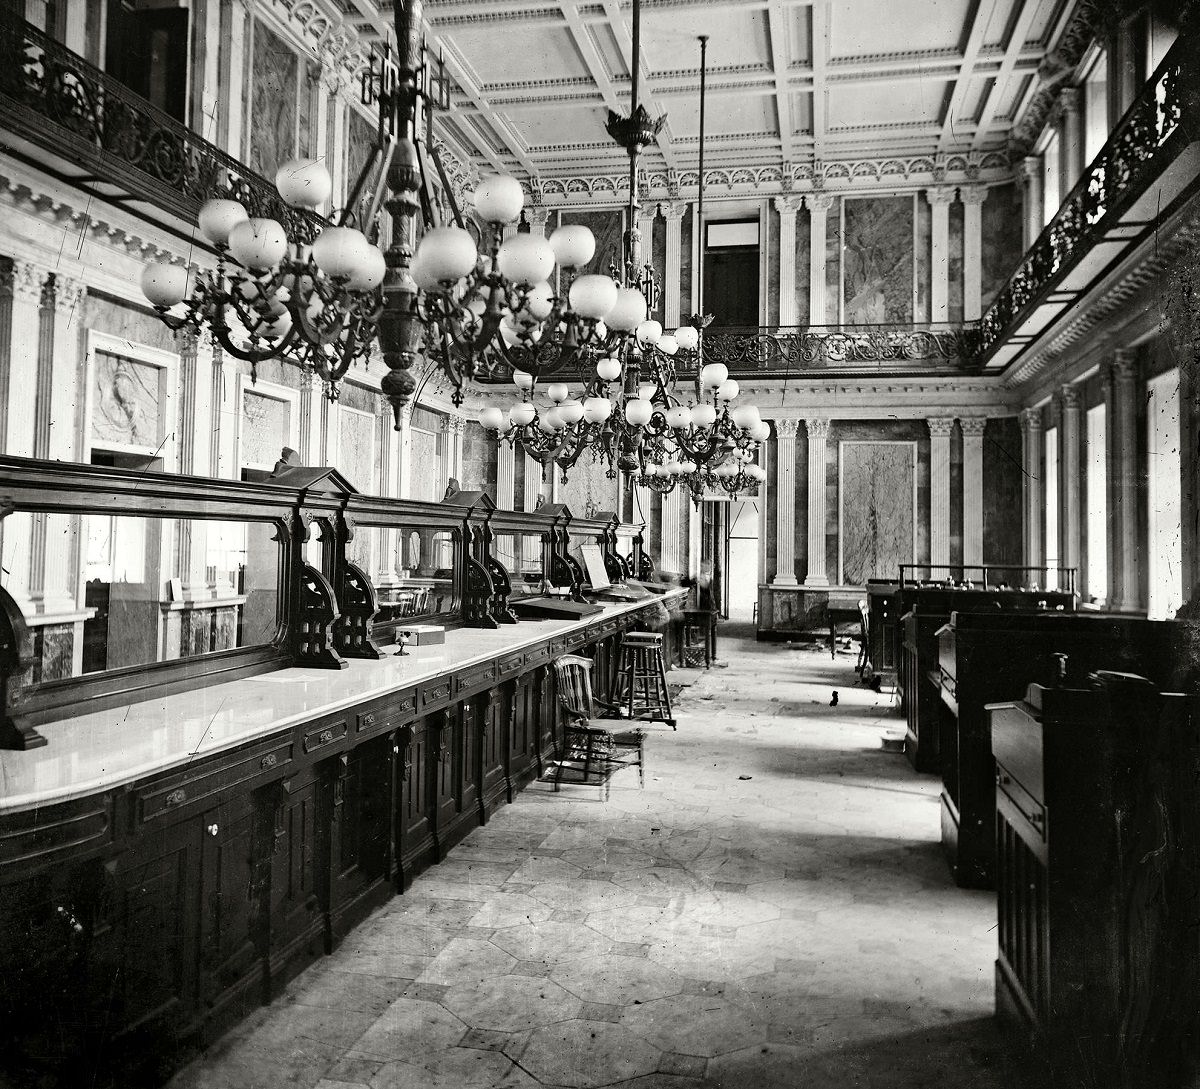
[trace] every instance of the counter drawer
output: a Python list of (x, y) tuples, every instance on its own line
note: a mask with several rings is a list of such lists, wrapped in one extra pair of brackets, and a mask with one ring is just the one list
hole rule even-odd
[(491, 685), (495, 680), (496, 672), (495, 663), (489, 663), (485, 666), (476, 668), (457, 677), (456, 684), (456, 692), (460, 694), (467, 691)]
[(96, 797), (37, 808), (5, 816), (0, 834), (0, 873), (9, 865), (20, 865), (24, 874), (28, 867), (50, 863), (58, 854), (70, 852), (73, 857), (81, 847), (103, 845), (113, 840), (112, 799), (108, 794)]
[(294, 744), (290, 737), (256, 747), (250, 751), (223, 758), (211, 758), (191, 772), (177, 775), (135, 791), (135, 812), (142, 823), (167, 817), (187, 806), (291, 763), (294, 757)]
[(305, 731), (303, 739), (303, 747), (306, 754), (334, 745), (346, 738), (348, 731), (347, 721), (343, 720), (319, 724)]
[(451, 678), (446, 678), (421, 686), (418, 692), (418, 701), (419, 709), (424, 712), (446, 703), (449, 699), (452, 686)]
[(416, 716), (417, 692), (412, 690), (385, 704), (357, 715), (357, 733), (391, 729)]
[(497, 665), (497, 674), (501, 677), (506, 677), (518, 672), (522, 669), (526, 661), (526, 654), (519, 652), (514, 654), (508, 655), (500, 659)]
[(524, 659), (527, 666), (539, 665), (548, 661), (550, 656), (550, 648), (549, 644), (544, 644), (525, 652)]

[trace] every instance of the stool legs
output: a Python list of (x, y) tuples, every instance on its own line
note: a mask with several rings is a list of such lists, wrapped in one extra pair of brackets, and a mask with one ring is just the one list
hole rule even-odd
[(671, 706), (660, 639), (653, 643), (623, 643), (621, 647), (621, 661), (617, 684), (618, 698), (615, 702), (625, 717), (632, 718), (644, 717), (669, 723), (673, 730), (677, 729)]

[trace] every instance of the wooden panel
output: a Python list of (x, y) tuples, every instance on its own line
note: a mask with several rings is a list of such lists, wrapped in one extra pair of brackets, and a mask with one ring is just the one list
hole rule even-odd
[(106, 794), (99, 797), (42, 807), (7, 817), (0, 831), (0, 873), (9, 868), (26, 870), (30, 867), (52, 864), (57, 857), (69, 855), (76, 858), (84, 847), (102, 846), (113, 840), (112, 798)]
[(418, 697), (418, 709), (424, 712), (443, 704), (448, 701), (452, 687), (452, 681), (449, 677), (420, 687)]
[(488, 664), (463, 673), (457, 676), (455, 690), (456, 694), (461, 695), (489, 685), (494, 682), (496, 674), (495, 663)]
[(332, 722), (323, 722), (317, 726), (305, 731), (303, 735), (303, 746), (305, 754), (333, 746), (346, 738), (348, 731), (345, 719)]

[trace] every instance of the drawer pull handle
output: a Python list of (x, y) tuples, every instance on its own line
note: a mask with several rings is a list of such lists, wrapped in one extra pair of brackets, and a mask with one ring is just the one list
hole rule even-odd
[(276, 754), (272, 753), (264, 756), (260, 762), (260, 768), (264, 770), (273, 768), (277, 765), (278, 761)]
[(325, 729), (316, 738), (318, 744), (323, 745), (333, 742), (334, 736), (332, 729)]
[(186, 791), (181, 788), (172, 791), (165, 797), (164, 804), (169, 807), (174, 807), (184, 803), (187, 799)]
[(218, 835), (219, 831), (219, 826), (216, 822), (207, 826), (207, 831), (209, 835), (214, 837)]

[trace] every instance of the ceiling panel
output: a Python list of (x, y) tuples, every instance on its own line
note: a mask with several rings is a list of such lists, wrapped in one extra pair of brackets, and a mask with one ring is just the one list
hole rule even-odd
[(484, 85), (503, 84), (531, 78), (548, 79), (586, 75), (587, 70), (569, 32), (564, 29), (544, 27), (533, 33), (519, 24), (492, 24), (486, 28), (456, 28), (452, 35), (454, 42)]
[(882, 55), (900, 52), (963, 48), (966, 21), (974, 5), (972, 0), (888, 0), (884, 3), (874, 4), (859, 0), (853, 3), (838, 2), (829, 5), (830, 53), (833, 58)]
[(706, 12), (702, 18), (685, 14), (644, 12), (642, 22), (642, 48), (646, 66), (651, 73), (667, 72), (698, 67), (698, 35), (709, 34), (708, 61), (711, 68), (761, 64), (770, 57), (767, 19), (763, 10), (747, 6)]
[(944, 81), (912, 81), (890, 84), (884, 82), (854, 85), (839, 84), (829, 95), (829, 125), (834, 126), (851, 126), (890, 125), (899, 122), (935, 122), (940, 121), (946, 86)]

